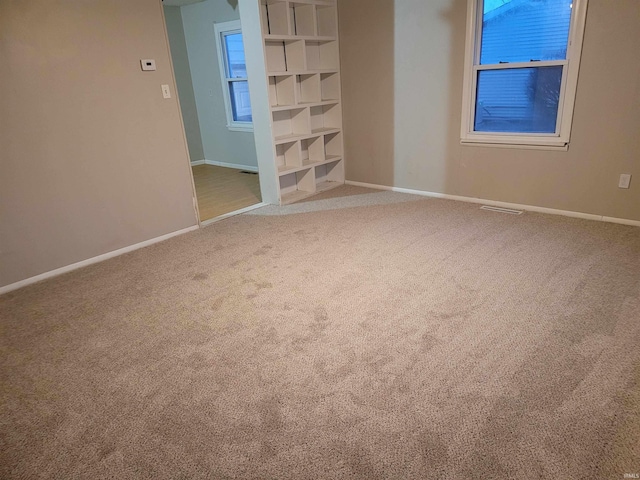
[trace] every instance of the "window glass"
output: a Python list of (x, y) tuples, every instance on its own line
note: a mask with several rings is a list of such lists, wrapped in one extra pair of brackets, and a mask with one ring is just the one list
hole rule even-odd
[(484, 4), (483, 25), (481, 44), (480, 65), (497, 64), (501, 62), (528, 62), (532, 60), (565, 60), (566, 56), (573, 0), (513, 0), (509, 1), (495, 0), (486, 0)]
[(555, 133), (563, 69), (562, 65), (549, 67), (487, 70), (478, 71), (474, 130), (480, 132)]
[(222, 83), (227, 126), (232, 131), (253, 131), (250, 96), (243, 39), (240, 20), (216, 23), (214, 25), (220, 73)]
[(252, 122), (252, 117), (250, 99), (248, 85), (248, 81), (233, 81), (229, 83), (231, 104), (232, 108), (233, 120), (240, 122)]
[(243, 43), (242, 34), (240, 33), (232, 33), (224, 36), (225, 42), (225, 47), (228, 64), (228, 74), (229, 78), (247, 78), (246, 65)]

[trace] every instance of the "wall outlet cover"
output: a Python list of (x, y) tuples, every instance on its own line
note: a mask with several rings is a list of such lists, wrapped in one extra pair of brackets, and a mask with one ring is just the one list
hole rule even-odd
[(620, 175), (619, 184), (619, 188), (627, 189), (630, 187), (631, 175), (632, 174), (622, 174)]
[(154, 59), (141, 59), (140, 61), (142, 70), (145, 71), (155, 71), (156, 69), (156, 64)]

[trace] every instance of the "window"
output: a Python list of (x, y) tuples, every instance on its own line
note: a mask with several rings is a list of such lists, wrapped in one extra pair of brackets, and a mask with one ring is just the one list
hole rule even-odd
[(239, 131), (253, 131), (251, 106), (250, 101), (243, 41), (240, 20), (215, 24), (215, 31), (221, 78), (227, 118), (227, 126), (230, 130)]
[(587, 0), (469, 0), (461, 137), (462, 143), (477, 143), (566, 149), (569, 141), (586, 14)]

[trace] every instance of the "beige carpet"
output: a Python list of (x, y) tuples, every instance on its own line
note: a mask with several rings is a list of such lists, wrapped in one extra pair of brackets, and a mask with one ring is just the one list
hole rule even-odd
[[(306, 202), (306, 213), (239, 215), (192, 233), (0, 297), (1, 359), (0, 478), (55, 478), (430, 479), (623, 479), (625, 473), (640, 473), (640, 232), (638, 228), (527, 213), (516, 216), (478, 210), (478, 205), (345, 189), (344, 199), (334, 193), (316, 202)], [(355, 202), (358, 206), (340, 208), (335, 202)]]

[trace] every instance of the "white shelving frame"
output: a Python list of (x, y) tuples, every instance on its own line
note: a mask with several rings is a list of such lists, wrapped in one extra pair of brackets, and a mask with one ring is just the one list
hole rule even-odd
[(279, 194), (280, 204), (288, 204), (337, 186), (344, 184), (344, 167), (338, 29), (336, 0), (260, 0), (261, 21), (269, 99), (274, 154), (279, 182)]

